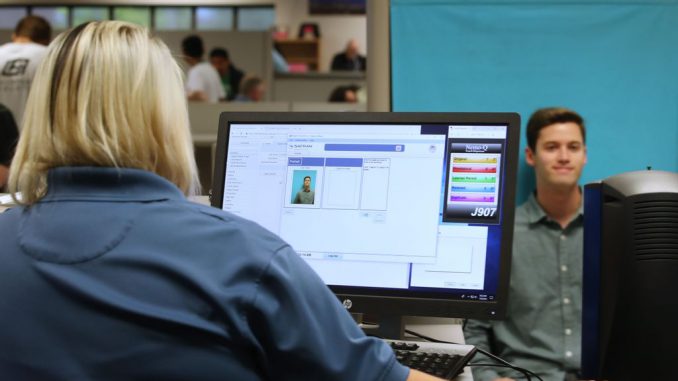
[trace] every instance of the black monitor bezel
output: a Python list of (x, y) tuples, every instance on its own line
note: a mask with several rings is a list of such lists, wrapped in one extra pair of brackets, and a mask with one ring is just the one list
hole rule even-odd
[(338, 112), (224, 112), (220, 114), (211, 198), (211, 205), (221, 209), (223, 197), (226, 162), (226, 148), (228, 144), (230, 124), (283, 123), (310, 124), (314, 123), (381, 124), (465, 124), (508, 125), (506, 144), (503, 209), (502, 207), (502, 237), (500, 247), (499, 277), (497, 287), (496, 298), (491, 301), (456, 299), (449, 299), (449, 294), (424, 298), (420, 297), (395, 296), (385, 295), (382, 291), (365, 288), (357, 292), (355, 287), (330, 286), (330, 288), (351, 312), (384, 315), (413, 316), (428, 316), (485, 319), (501, 319), (505, 317), (507, 307), (515, 206), (515, 198), (520, 137), (520, 116), (516, 113), (502, 113), (484, 112), (478, 113), (456, 112), (362, 112), (358, 113)]

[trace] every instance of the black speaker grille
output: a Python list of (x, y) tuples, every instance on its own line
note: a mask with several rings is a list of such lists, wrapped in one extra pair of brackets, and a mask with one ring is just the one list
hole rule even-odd
[(649, 200), (637, 201), (633, 203), (633, 244), (635, 248), (635, 252), (636, 260), (678, 260), (678, 199), (674, 200)]

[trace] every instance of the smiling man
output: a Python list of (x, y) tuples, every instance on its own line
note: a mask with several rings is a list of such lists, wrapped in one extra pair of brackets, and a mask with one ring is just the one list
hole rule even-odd
[[(465, 328), (467, 343), (486, 349), (516, 365), (539, 374), (544, 381), (565, 381), (576, 380), (580, 365), (581, 327), (581, 300), (583, 232), (582, 195), (578, 182), (587, 159), (584, 119), (574, 111), (562, 108), (546, 108), (535, 111), (528, 122), (527, 135), (526, 162), (535, 169), (536, 190), (516, 212), (508, 312), (505, 321), (469, 321)], [(504, 381), (521, 379), (521, 374), (506, 368), (476, 367), (473, 372), (475, 381)]]

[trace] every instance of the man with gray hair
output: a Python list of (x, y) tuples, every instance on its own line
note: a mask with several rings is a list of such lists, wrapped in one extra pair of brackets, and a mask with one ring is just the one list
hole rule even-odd
[(246, 75), (242, 80), (240, 84), (240, 92), (234, 101), (243, 102), (258, 102), (264, 100), (265, 90), (264, 81), (260, 77), (253, 75)]

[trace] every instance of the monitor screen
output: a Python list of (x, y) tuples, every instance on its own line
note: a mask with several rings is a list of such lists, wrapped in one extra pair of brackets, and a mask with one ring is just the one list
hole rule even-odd
[(301, 113), (221, 113), (212, 197), (212, 205), (254, 221), (283, 238), (320, 276), (351, 312), (421, 316), (500, 318), (504, 315), (508, 288), (520, 117), (513, 113)]

